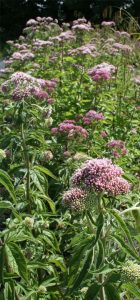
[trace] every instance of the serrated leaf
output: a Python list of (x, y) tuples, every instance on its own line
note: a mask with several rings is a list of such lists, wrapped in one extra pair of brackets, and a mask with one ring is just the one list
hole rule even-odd
[(62, 272), (66, 272), (67, 270), (63, 260), (61, 257), (57, 257), (59, 258), (51, 258), (49, 259), (49, 263), (53, 263), (54, 264), (61, 269)]
[(55, 204), (53, 200), (47, 195), (39, 195), (41, 199), (42, 197), (46, 202), (47, 200), (49, 207), (50, 205), (50, 209), (51, 209), (53, 213), (56, 213)]
[(4, 258), (5, 248), (3, 245), (0, 250), (0, 283), (3, 283), (3, 277), (4, 273), (3, 275), (4, 268), (3, 270), (4, 266)]
[(124, 252), (125, 252), (135, 258), (140, 261), (140, 258), (134, 250), (129, 246), (127, 244), (120, 236), (114, 234), (112, 237), (112, 238), (116, 240), (119, 245), (123, 248)]
[(15, 217), (21, 221), (22, 219), (16, 210), (13, 206), (11, 202), (7, 201), (0, 201), (0, 208), (4, 209), (8, 209), (12, 210), (13, 213)]
[(51, 171), (46, 168), (42, 166), (34, 166), (34, 170), (35, 169), (43, 173), (56, 180), (58, 180), (58, 179)]
[(99, 237), (102, 230), (103, 224), (104, 224), (104, 220), (103, 213), (101, 212), (98, 217), (97, 220), (97, 228), (96, 235), (94, 243), (94, 246), (98, 240)]
[(38, 173), (35, 169), (34, 172), (32, 169), (30, 172), (30, 177), (32, 181), (32, 182), (40, 192), (45, 193), (45, 190), (44, 190), (42, 185), (41, 184), (38, 177)]
[(28, 281), (28, 277), (27, 264), (24, 256), (18, 245), (14, 243), (10, 242), (9, 244), (8, 242), (8, 245), (14, 258), (17, 265), (20, 276), (26, 281)]
[(118, 222), (120, 225), (122, 230), (125, 234), (128, 239), (129, 242), (132, 247), (133, 247), (133, 243), (132, 240), (131, 235), (124, 220), (122, 218), (118, 213), (116, 210), (110, 210), (111, 213)]
[(16, 198), (14, 188), (11, 181), (10, 177), (5, 171), (1, 170), (0, 171), (0, 184), (2, 184), (6, 189), (9, 193), (14, 202), (16, 202)]
[(7, 272), (11, 273), (14, 274), (12, 273), (18, 274), (18, 278), (19, 276), (19, 274), (17, 265), (13, 256), (11, 250), (8, 245), (8, 244), (9, 243), (5, 244), (5, 259), (7, 266)]
[(102, 286), (97, 283), (95, 283), (93, 284), (89, 287), (85, 296), (84, 300), (96, 300), (100, 290), (101, 287)]
[(84, 261), (84, 263), (80, 271), (80, 272), (75, 280), (74, 284), (71, 290), (71, 292), (72, 292), (78, 288), (83, 280), (87, 274), (91, 264), (93, 255), (93, 249), (89, 251), (88, 251), (87, 255)]
[(24, 300), (31, 300), (32, 298), (30, 297), (35, 296), (38, 294), (34, 291), (30, 291), (26, 296), (21, 299)]
[(139, 300), (140, 298), (140, 289), (133, 283), (125, 283), (127, 284), (123, 284), (122, 287), (123, 288), (127, 290), (133, 294), (134, 296), (138, 297)]
[(117, 300), (121, 300), (121, 299), (118, 292), (117, 291), (116, 287), (110, 284), (107, 284), (105, 287), (106, 300), (113, 300), (111, 299)]
[(0, 201), (0, 208), (5, 209), (13, 209), (13, 204), (12, 206), (11, 202), (7, 201)]
[(99, 240), (98, 243), (98, 248), (99, 246), (97, 260), (96, 265), (96, 269), (98, 269), (101, 265), (103, 263), (104, 255), (104, 249), (103, 244), (101, 240)]
[(11, 284), (7, 282), (5, 284), (4, 292), (4, 296), (5, 300), (15, 300), (15, 296), (14, 287), (12, 283)]

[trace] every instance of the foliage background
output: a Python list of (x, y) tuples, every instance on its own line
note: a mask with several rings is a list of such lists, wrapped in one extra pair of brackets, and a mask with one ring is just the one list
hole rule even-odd
[(109, 19), (113, 18), (116, 13), (122, 8), (131, 13), (135, 17), (139, 18), (140, 14), (140, 0), (77, 0), (0, 0), (0, 21), (1, 43), (7, 39), (12, 39), (18, 37), (24, 27), (26, 22), (29, 18), (33, 18), (39, 15), (42, 16), (50, 16), (50, 15), (54, 18), (58, 18), (61, 23), (62, 20), (67, 21), (72, 20), (80, 16), (80, 17), (84, 15), (86, 18), (91, 20), (96, 23), (100, 23), (104, 18)]

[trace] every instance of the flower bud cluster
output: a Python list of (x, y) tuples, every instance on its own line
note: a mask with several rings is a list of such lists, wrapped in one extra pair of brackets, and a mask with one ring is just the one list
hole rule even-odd
[(76, 187), (77, 188), (72, 188), (67, 191), (63, 194), (63, 203), (72, 210), (77, 211), (81, 211), (85, 209), (86, 202), (87, 196), (86, 192), (85, 191), (81, 189)]
[(128, 282), (138, 282), (136, 281), (140, 280), (140, 265), (137, 265), (139, 264), (132, 262), (134, 261), (129, 261), (122, 267), (121, 272), (121, 277), (123, 281)]

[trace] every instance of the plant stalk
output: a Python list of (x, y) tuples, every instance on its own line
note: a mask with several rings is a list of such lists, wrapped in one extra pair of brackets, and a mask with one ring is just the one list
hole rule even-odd
[(30, 210), (31, 210), (30, 192), (30, 165), (28, 152), (25, 138), (23, 123), (22, 123), (21, 127), (21, 131), (23, 146), (23, 148), (25, 163), (27, 171), (27, 175), (26, 188), (26, 199), (29, 204)]

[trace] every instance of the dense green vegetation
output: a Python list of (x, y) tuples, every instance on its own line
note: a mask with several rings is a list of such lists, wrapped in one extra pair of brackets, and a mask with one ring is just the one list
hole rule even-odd
[(63, 23), (61, 27), (51, 18), (39, 18), (29, 20), (23, 34), (15, 41), (6, 41), (9, 48), (9, 58), (5, 62), (6, 68), (0, 72), (0, 82), (1, 86), (0, 97), (0, 158), (1, 162), (0, 177), (0, 300), (77, 300), (116, 300), (132, 300), (140, 299), (140, 259), (139, 255), (140, 243), (140, 204), (139, 200), (140, 184), (140, 142), (139, 138), (140, 130), (140, 85), (139, 40), (132, 38), (128, 32), (118, 31), (114, 22), (104, 22), (99, 26), (94, 27), (84, 18), (74, 21), (71, 25), (71, 30), (69, 23)]

